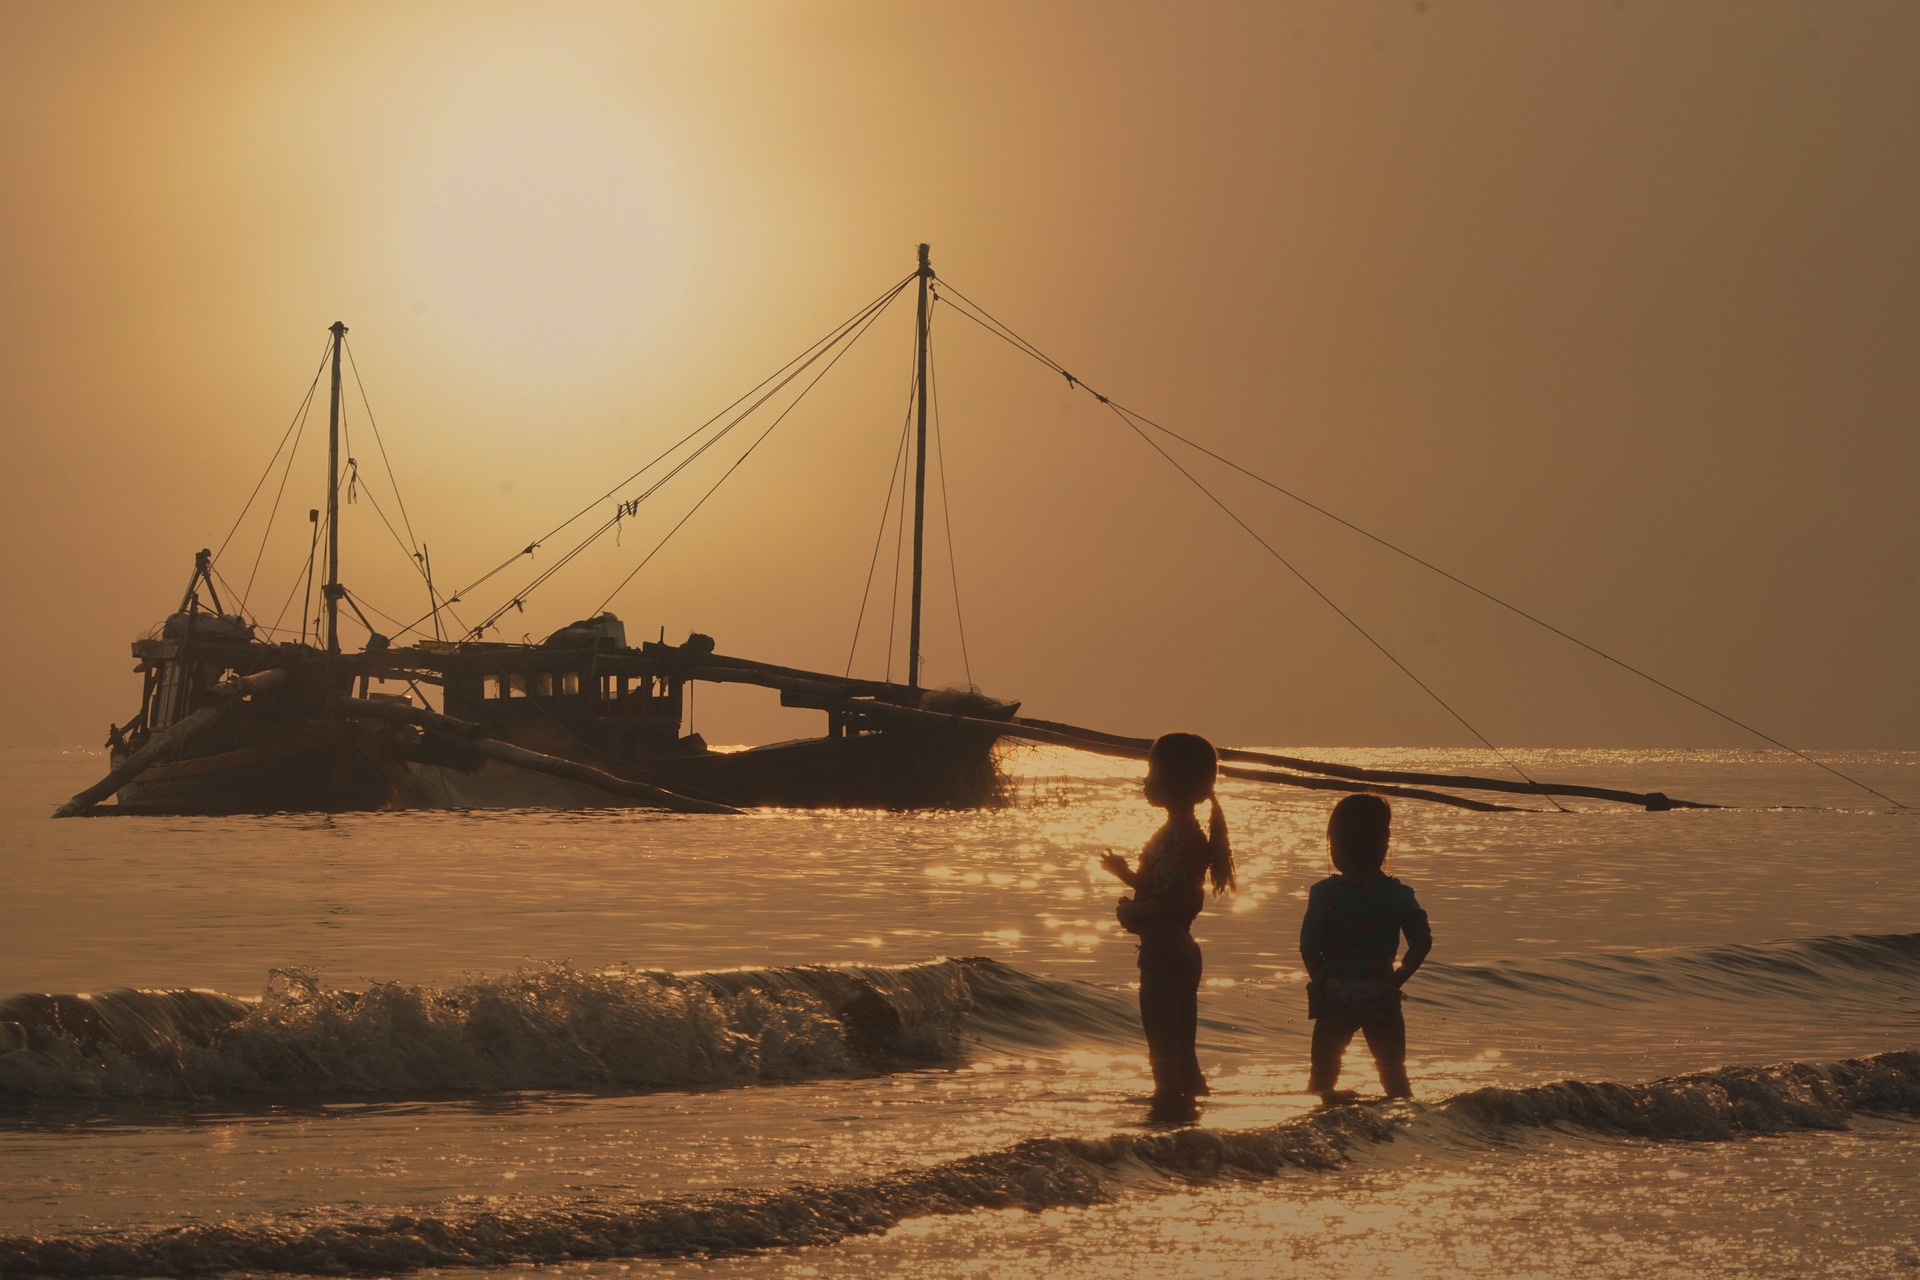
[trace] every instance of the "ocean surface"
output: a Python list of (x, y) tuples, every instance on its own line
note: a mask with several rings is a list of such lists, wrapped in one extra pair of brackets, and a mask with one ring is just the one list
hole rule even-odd
[[(608, 811), (415, 812), (250, 818), (48, 820), (53, 806), (104, 771), (96, 751), (0, 751), (0, 1275), (476, 1274), (533, 1268), (566, 1277), (953, 1276), (1920, 1276), (1920, 813), (1897, 810), (1789, 756), (1729, 751), (1537, 751), (1518, 757), (1537, 777), (1649, 788), (1730, 808), (1652, 813), (1580, 800), (1570, 810), (1483, 814), (1397, 801), (1392, 871), (1415, 887), (1435, 924), (1434, 957), (1407, 990), (1414, 1102), (1320, 1107), (1303, 1089), (1308, 1029), (1296, 939), (1306, 887), (1325, 873), (1326, 793), (1226, 785), (1243, 888), (1202, 915), (1201, 1057), (1216, 1090), (1192, 1127), (1149, 1126), (1130, 940), (1111, 919), (1118, 888), (1095, 864), (1107, 847), (1133, 854), (1156, 826), (1133, 766), (1051, 748), (1010, 752), (1008, 804), (992, 811), (915, 814), (780, 811), (725, 818)], [(1920, 805), (1920, 752), (1850, 752), (1831, 759), (1887, 794)], [(1320, 750), (1351, 763), (1491, 771), (1476, 752)], [(1378, 1091), (1358, 1043), (1342, 1084)]]

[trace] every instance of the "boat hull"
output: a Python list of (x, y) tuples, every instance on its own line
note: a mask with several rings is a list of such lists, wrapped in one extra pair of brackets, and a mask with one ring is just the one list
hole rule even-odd
[(197, 815), (313, 811), (369, 810), (386, 807), (394, 791), (390, 775), (367, 732), (352, 721), (338, 721), (293, 729), (275, 741), (152, 766), (121, 787), (115, 804), (120, 811), (133, 813)]
[[(118, 812), (154, 815), (209, 815), (308, 811), (334, 812), (402, 807), (451, 808), (631, 806), (631, 800), (573, 784), (556, 796), (555, 781), (496, 764), (479, 773), (407, 764), (389, 758), (368, 728), (350, 720), (299, 728), (272, 742), (152, 766), (122, 788), (115, 803)], [(647, 760), (623, 772), (687, 796), (744, 807), (915, 809), (979, 807), (998, 800), (1001, 780), (993, 760), (994, 734), (957, 727), (927, 731), (894, 731), (794, 741), (740, 750)]]
[(661, 785), (681, 793), (743, 807), (832, 807), (893, 809), (966, 808), (992, 804), (1000, 797), (1001, 780), (993, 758), (994, 734), (956, 725), (925, 730), (901, 730), (796, 741), (662, 761), (651, 768)]
[[(991, 739), (959, 743), (902, 742), (896, 734), (796, 741), (741, 750), (643, 761), (620, 774), (693, 798), (742, 807), (907, 809), (976, 807), (997, 802), (1002, 785), (993, 760)], [(633, 800), (577, 782), (543, 776), (500, 762), (488, 762), (477, 770), (459, 770), (429, 763), (412, 763), (409, 783), (395, 794), (396, 808), (588, 808), (633, 806)]]

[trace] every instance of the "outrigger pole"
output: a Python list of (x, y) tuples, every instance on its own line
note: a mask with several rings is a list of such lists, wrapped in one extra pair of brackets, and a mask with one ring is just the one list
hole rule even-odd
[(923, 560), (928, 408), (929, 285), (933, 276), (929, 256), (929, 244), (918, 245), (917, 395), (917, 417), (915, 494), (911, 615), (907, 684), (910, 689), (918, 690), (921, 652)]
[(326, 608), (326, 651), (332, 655), (340, 652), (337, 623), (338, 603), (341, 593), (339, 581), (339, 522), (338, 518), (340, 410), (342, 345), (347, 326), (337, 320), (329, 329), (333, 336), (329, 433), (329, 480), (327, 493), (328, 546), (327, 551), (327, 579), (322, 589)]

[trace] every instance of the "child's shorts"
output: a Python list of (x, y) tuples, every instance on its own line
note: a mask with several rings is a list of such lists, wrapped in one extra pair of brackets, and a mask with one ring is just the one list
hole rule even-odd
[(1308, 1018), (1319, 1018), (1330, 1004), (1348, 1010), (1363, 1020), (1370, 1016), (1396, 1009), (1404, 999), (1404, 993), (1390, 982), (1380, 979), (1348, 978), (1329, 978), (1308, 984)]

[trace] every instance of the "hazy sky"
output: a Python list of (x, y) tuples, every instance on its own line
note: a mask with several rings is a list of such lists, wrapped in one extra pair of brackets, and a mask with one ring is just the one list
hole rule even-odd
[[(1589, 3), (883, 3), (387, 5), (0, 3), (0, 371), (6, 392), (6, 741), (93, 745), (138, 706), (127, 645), (176, 606), (196, 549), (223, 539), (313, 379), (330, 322), (342, 320), (411, 518), (444, 587), (465, 583), (596, 496), (908, 271), (923, 240), (939, 273), (1102, 391), (1694, 694), (1801, 745), (1920, 747), (1920, 503), (1915, 502), (1920, 396), (1920, 8), (1908, 3)], [(1192, 727), (1234, 742), (1463, 743), (1466, 732), (1098, 404), (946, 309), (935, 309), (941, 420), (972, 678), (1034, 713), (1136, 734)], [(845, 665), (906, 399), (911, 299), (897, 306), (613, 603), (634, 636), (708, 631), (724, 651), (835, 671)], [(1746, 744), (1741, 734), (1204, 461), (1196, 471), (1269, 542), (1482, 730), (1501, 744)], [(745, 446), (718, 449), (508, 618), (506, 637), (538, 636), (595, 607)], [(298, 582), (323, 470), (314, 415), (247, 607), (271, 623)], [(423, 609), (422, 591), (364, 495), (342, 520), (348, 585), (403, 620)], [(935, 520), (926, 657), (932, 683), (962, 680), (942, 522)], [(698, 702), (695, 726), (722, 742), (807, 728), (739, 695)], [(354, 449), (379, 501), (383, 474), (354, 391)], [(253, 576), (257, 519), (220, 561), (229, 582)], [(886, 638), (870, 619), (855, 671), (881, 674)], [(472, 597), (481, 616), (532, 574), (520, 567)]]

